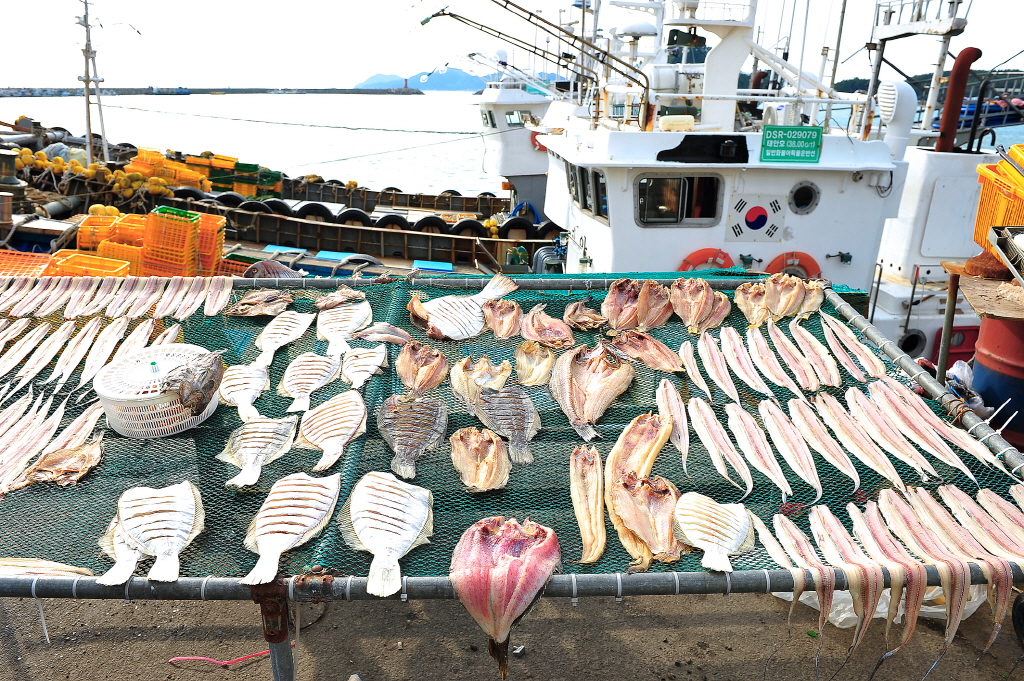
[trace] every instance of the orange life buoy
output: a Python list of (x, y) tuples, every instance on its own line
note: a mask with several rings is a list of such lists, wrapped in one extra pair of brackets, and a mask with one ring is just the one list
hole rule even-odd
[(535, 131), (531, 131), (531, 142), (533, 145), (535, 150), (543, 152), (547, 152), (547, 149), (538, 139), (539, 132)]
[(705, 248), (694, 252), (687, 256), (680, 265), (677, 270), (682, 272), (695, 270), (704, 265), (711, 265), (718, 268), (728, 268), (734, 265), (733, 259), (725, 252), (719, 249), (711, 248)]
[(811, 279), (820, 277), (821, 272), (821, 268), (813, 257), (806, 253), (802, 252), (787, 252), (778, 256), (770, 262), (764, 271), (770, 274), (773, 274), (781, 272), (788, 268), (798, 267), (805, 272), (803, 278)]

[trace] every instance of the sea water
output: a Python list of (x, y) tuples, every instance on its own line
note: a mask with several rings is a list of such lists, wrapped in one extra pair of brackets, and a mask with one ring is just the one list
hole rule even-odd
[[(375, 189), (394, 187), (408, 193), (437, 193), (451, 189), (468, 196), (487, 191), (500, 195), (502, 178), (484, 174), (482, 167), (484, 149), (476, 96), (468, 92), (429, 92), (423, 95), (319, 95), (308, 94), (113, 96), (103, 97), (103, 112), (108, 141), (164, 150), (170, 149), (196, 155), (207, 150), (283, 172), (292, 177), (314, 174)], [(11, 120), (25, 114), (49, 127), (63, 127), (75, 135), (85, 135), (84, 98), (0, 98), (0, 120)], [(100, 132), (94, 107), (92, 130)]]

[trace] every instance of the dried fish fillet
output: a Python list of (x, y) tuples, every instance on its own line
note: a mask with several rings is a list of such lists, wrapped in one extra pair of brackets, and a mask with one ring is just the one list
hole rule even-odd
[(527, 386), (545, 385), (549, 382), (555, 361), (555, 356), (554, 352), (535, 341), (527, 340), (517, 346), (514, 354), (516, 371), (520, 384)]
[(608, 320), (608, 324), (613, 330), (620, 331), (634, 328), (639, 324), (637, 306), (640, 289), (639, 282), (626, 278), (622, 278), (613, 282), (609, 287), (606, 296), (601, 305), (601, 316)]
[(522, 310), (518, 302), (506, 299), (495, 299), (485, 302), (482, 306), (482, 312), (487, 328), (491, 329), (497, 339), (506, 340), (519, 334), (523, 316)]
[(52, 481), (61, 486), (74, 484), (99, 463), (103, 452), (102, 431), (90, 442), (67, 448), (62, 448), (44, 453), (22, 474), (27, 484), (48, 481)]
[(378, 322), (353, 334), (351, 338), (367, 340), (373, 342), (385, 342), (399, 345), (403, 345), (413, 339), (407, 332), (392, 325), (382, 322)]
[(765, 285), (761, 282), (746, 282), (735, 289), (733, 301), (747, 319), (749, 327), (756, 328), (764, 324), (771, 316), (771, 312), (767, 306)]
[(537, 304), (523, 317), (520, 329), (521, 336), (527, 340), (532, 340), (554, 349), (564, 349), (572, 347), (575, 341), (571, 328), (566, 323), (542, 312), (546, 308), (546, 304)]
[(665, 324), (673, 312), (669, 289), (653, 280), (647, 280), (641, 285), (637, 301), (637, 310), (638, 328), (643, 331), (659, 327)]
[(634, 329), (622, 332), (615, 336), (611, 342), (613, 346), (630, 357), (639, 361), (649, 368), (658, 371), (673, 372), (682, 371), (681, 358), (663, 343), (645, 332)]
[(462, 481), (469, 491), (473, 493), (483, 492), (503, 488), (507, 485), (511, 469), (511, 463), (504, 443), (494, 432), (487, 429), (481, 431), (472, 427), (458, 430), (450, 436), (452, 462)]
[(351, 303), (356, 303), (367, 300), (365, 292), (356, 290), (346, 285), (339, 285), (336, 290), (317, 298), (314, 303), (318, 310), (323, 311), (331, 309)]
[(681, 454), (684, 473), (686, 473), (687, 458), (689, 450), (689, 431), (685, 404), (679, 392), (669, 379), (662, 379), (656, 391), (656, 403), (658, 407), (659, 414), (663, 416), (671, 416), (673, 424), (670, 439), (673, 444)]
[(661, 476), (641, 477), (629, 472), (614, 482), (607, 494), (609, 500), (609, 513), (615, 515), (619, 521), (645, 547), (646, 552), (631, 563), (628, 573), (647, 571), (652, 560), (667, 562), (678, 561), (681, 554), (689, 551), (689, 547), (678, 540), (673, 532), (673, 514), (679, 495), (678, 489), (669, 481)]
[(351, 348), (348, 342), (356, 332), (368, 325), (372, 320), (372, 308), (366, 300), (361, 300), (337, 305), (321, 311), (317, 318), (317, 335), (319, 339), (328, 341), (327, 355), (340, 356), (348, 352)]
[(570, 491), (575, 515), (579, 525), (583, 548), (580, 563), (592, 563), (597, 561), (604, 552), (606, 545), (606, 531), (604, 517), (604, 480), (602, 470), (601, 456), (595, 447), (580, 445), (575, 448), (570, 457)]
[(274, 353), (280, 348), (301, 338), (308, 329), (317, 315), (313, 313), (306, 314), (290, 311), (286, 311), (281, 313), (269, 322), (257, 338), (255, 344), (261, 353), (252, 363), (268, 367), (272, 364)]
[(628, 361), (623, 361), (614, 349), (604, 343), (590, 350), (585, 344), (562, 354), (555, 362), (549, 386), (549, 391), (569, 420), (570, 424), (584, 440), (589, 441), (599, 435), (593, 426), (618, 395), (628, 389), (636, 372)]
[(795, 315), (800, 308), (805, 294), (805, 288), (803, 280), (785, 273), (777, 273), (768, 278), (764, 283), (766, 291), (765, 302), (772, 315), (773, 321), (778, 322), (784, 317)]
[(674, 519), (673, 530), (677, 539), (684, 544), (701, 549), (704, 553), (701, 563), (706, 569), (723, 572), (733, 572), (729, 556), (747, 551), (753, 548), (755, 541), (754, 527), (751, 521), (752, 514), (741, 504), (720, 504), (708, 497), (695, 492), (689, 492), (679, 497), (674, 508)]
[(255, 401), (262, 393), (270, 388), (269, 374), (266, 367), (256, 364), (231, 366), (225, 370), (218, 391), (221, 403), (237, 407), (240, 419), (246, 422), (260, 417), (258, 410), (253, 406)]
[(695, 278), (681, 278), (674, 281), (670, 288), (670, 301), (675, 312), (680, 318), (691, 334), (696, 333), (701, 323), (710, 316), (715, 300), (714, 293), (706, 279), (694, 277)]

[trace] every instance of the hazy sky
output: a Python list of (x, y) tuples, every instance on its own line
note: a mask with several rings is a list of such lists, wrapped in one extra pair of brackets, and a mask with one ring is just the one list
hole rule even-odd
[[(106, 86), (180, 86), (349, 87), (378, 72), (406, 76), (447, 63), (459, 68), (458, 58), (470, 52), (492, 52), (503, 47), (499, 42), (445, 17), (421, 26), (420, 21), (441, 7), (500, 27), (532, 43), (535, 31), (486, 0), (370, 0), (292, 0), (287, 3), (258, 0), (242, 3), (224, 0), (181, 0), (171, 3), (153, 3), (136, 0), (99, 0), (90, 3), (98, 65)], [(5, 31), (4, 46), (9, 62), (28, 65), (2, 71), (0, 86), (76, 86), (83, 70), (81, 49), (85, 31), (74, 22), (83, 9), (80, 0), (31, 0), (33, 22)], [(811, 2), (804, 69), (817, 71), (823, 42), (834, 47), (841, 0), (762, 0), (758, 8), (759, 25), (765, 27), (760, 42), (769, 48), (787, 34), (794, 2), (797, 10), (791, 48), (791, 62), (799, 61), (806, 3)], [(1014, 0), (967, 0), (973, 3), (966, 33), (952, 40), (953, 53), (967, 46), (981, 47), (984, 54), (977, 68), (991, 68), (1024, 47), (1019, 37), (1024, 20), (1024, 3)], [(937, 38), (920, 36), (891, 43), (885, 56), (911, 75), (933, 70)], [(845, 60), (868, 40), (874, 4), (871, 0), (849, 0), (841, 56)], [(628, 25), (645, 17), (603, 3), (601, 25)], [(554, 21), (569, 2), (522, 0), (522, 5)], [(839, 78), (868, 75), (867, 53), (862, 51), (840, 67)], [(526, 56), (510, 52), (510, 59), (523, 68), (530, 65)], [(578, 8), (562, 14), (564, 21), (580, 18)], [(1024, 68), (1024, 57), (1016, 57), (1006, 67)]]

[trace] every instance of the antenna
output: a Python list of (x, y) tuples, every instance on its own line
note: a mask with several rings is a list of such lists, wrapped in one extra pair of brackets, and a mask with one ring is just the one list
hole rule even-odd
[(94, 160), (91, 114), (92, 97), (91, 92), (91, 84), (96, 82), (96, 101), (100, 127), (101, 148), (104, 162), (110, 162), (108, 147), (106, 139), (99, 84), (104, 80), (99, 77), (95, 58), (97, 53), (92, 49), (91, 36), (91, 25), (89, 21), (89, 0), (81, 0), (84, 7), (84, 15), (77, 17), (77, 23), (85, 28), (86, 36), (85, 46), (82, 51), (85, 63), (85, 76), (79, 76), (78, 80), (84, 82), (84, 91), (86, 106), (86, 141), (87, 161), (90, 165)]

